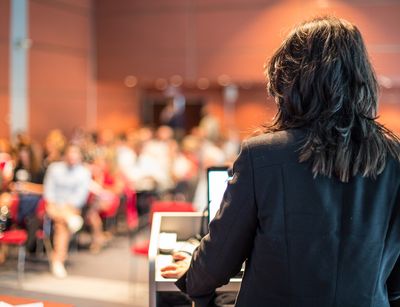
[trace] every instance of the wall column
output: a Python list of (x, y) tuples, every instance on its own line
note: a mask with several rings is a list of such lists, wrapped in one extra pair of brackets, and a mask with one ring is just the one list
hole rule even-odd
[(28, 50), (30, 46), (30, 41), (28, 38), (28, 0), (11, 0), (11, 10), (10, 45), (10, 133), (12, 138), (16, 132), (28, 132), (29, 125), (28, 121), (29, 115), (29, 110), (27, 84), (28, 68)]

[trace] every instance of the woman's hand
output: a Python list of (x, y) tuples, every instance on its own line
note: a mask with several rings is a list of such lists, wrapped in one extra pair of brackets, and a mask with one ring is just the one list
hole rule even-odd
[(173, 258), (175, 262), (161, 269), (161, 275), (165, 278), (175, 278), (179, 279), (188, 269), (190, 265), (191, 255), (190, 257), (187, 253), (179, 252), (173, 254)]
[(188, 262), (190, 265), (191, 257), (188, 253), (184, 252), (176, 252), (171, 256), (173, 256), (173, 260), (177, 262), (184, 261)]
[(10, 182), (8, 186), (8, 187), (11, 192), (15, 192), (16, 193), (20, 191), (21, 189), (21, 185), (20, 187), (19, 183), (15, 182)]

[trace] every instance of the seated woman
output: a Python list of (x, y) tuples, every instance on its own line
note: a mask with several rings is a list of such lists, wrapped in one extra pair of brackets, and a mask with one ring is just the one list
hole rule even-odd
[(98, 154), (91, 165), (92, 179), (90, 187), (91, 196), (89, 199), (88, 210), (86, 216), (88, 222), (92, 229), (92, 243), (90, 247), (90, 250), (95, 253), (99, 252), (109, 239), (111, 234), (103, 230), (102, 213), (113, 211), (113, 212), (117, 211), (120, 201), (119, 195), (123, 192), (123, 184), (116, 172), (113, 166), (113, 161), (112, 157), (107, 157), (107, 154)]
[(17, 221), (18, 225), (26, 228), (28, 232), (27, 249), (30, 253), (35, 251), (36, 243), (35, 233), (40, 228), (40, 222), (36, 215), (36, 211), (43, 192), (43, 185), (44, 171), (41, 166), (41, 162), (39, 149), (32, 144), (20, 144), (16, 151), (15, 166), (12, 181), (9, 185), (9, 189), (18, 196), (18, 212)]
[(54, 129), (49, 132), (46, 138), (44, 145), (44, 155), (43, 164), (44, 168), (47, 168), (52, 162), (56, 162), (62, 160), (64, 150), (65, 150), (66, 143), (66, 139), (62, 132), (58, 129)]

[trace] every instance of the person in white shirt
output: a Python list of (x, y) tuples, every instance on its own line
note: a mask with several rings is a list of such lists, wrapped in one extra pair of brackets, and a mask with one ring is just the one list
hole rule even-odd
[(69, 145), (66, 149), (64, 161), (56, 162), (51, 163), (46, 172), (44, 183), (44, 197), (46, 201), (46, 213), (52, 220), (54, 224), (54, 246), (51, 269), (53, 274), (60, 279), (68, 276), (64, 266), (67, 255), (69, 242), (71, 234), (77, 231), (82, 227), (83, 220), (79, 213), (87, 200), (91, 175), (88, 169), (82, 165), (82, 156), (80, 148), (75, 145)]

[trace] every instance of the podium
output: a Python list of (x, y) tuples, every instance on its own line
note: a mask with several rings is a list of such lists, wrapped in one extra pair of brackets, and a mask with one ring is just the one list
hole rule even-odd
[[(167, 279), (162, 277), (159, 270), (172, 262), (172, 256), (160, 254), (158, 248), (160, 232), (172, 232), (177, 234), (177, 241), (185, 241), (199, 233), (202, 221), (202, 213), (182, 212), (183, 213), (175, 212), (155, 213), (153, 217), (148, 257), (149, 257), (149, 307), (157, 307), (157, 292), (177, 292), (181, 291), (175, 286), (176, 279)], [(216, 290), (219, 292), (238, 292), (240, 288), (241, 278), (232, 278), (228, 284)]]

